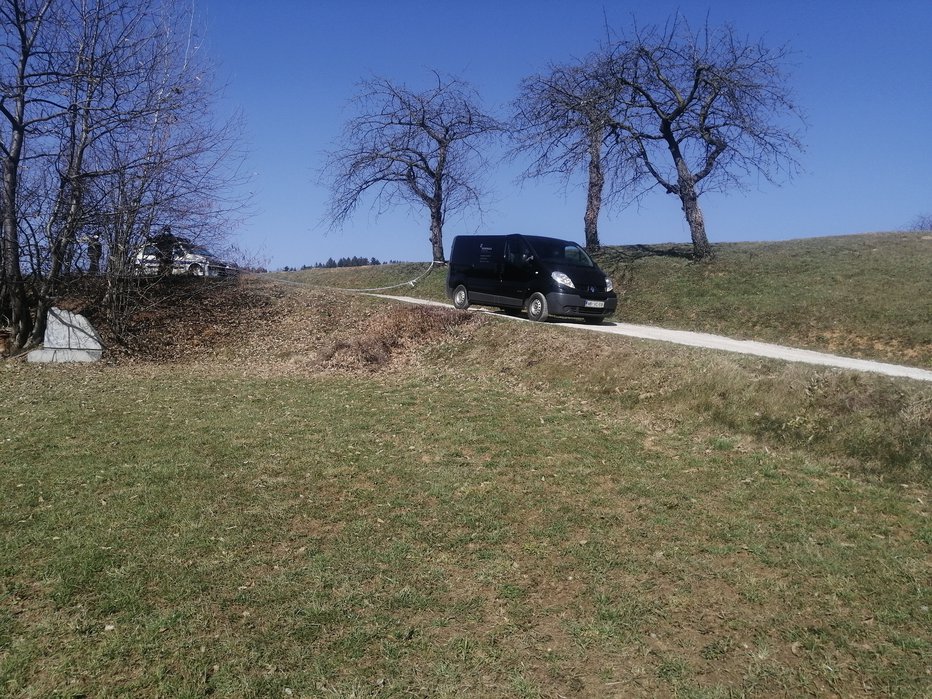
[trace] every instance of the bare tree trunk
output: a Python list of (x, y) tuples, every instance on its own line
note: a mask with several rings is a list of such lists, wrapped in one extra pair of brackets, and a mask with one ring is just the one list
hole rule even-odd
[(685, 188), (681, 182), (680, 189), (680, 197), (683, 211), (690, 229), (695, 258), (699, 260), (709, 260), (715, 258), (715, 253), (706, 236), (704, 218), (698, 200), (698, 196), (692, 184)]
[(605, 178), (602, 166), (601, 155), (602, 129), (598, 127), (593, 127), (590, 132), (589, 150), (590, 158), (588, 170), (589, 178), (586, 210), (584, 216), (584, 224), (586, 249), (591, 252), (599, 250), (601, 246), (598, 233), (598, 219), (600, 211)]
[[(15, 145), (4, 164), (3, 173), (2, 207), (3, 215), (2, 223), (3, 273), (6, 289), (7, 303), (12, 331), (10, 351), (15, 353), (26, 346), (32, 329), (32, 320), (28, 305), (27, 295), (20, 265), (19, 234), (15, 210), (17, 186), (17, 169), (21, 148)], [(14, 138), (14, 143), (19, 143), (19, 133)]]
[(73, 247), (81, 213), (81, 196), (79, 188), (75, 183), (77, 176), (68, 176), (61, 186), (62, 190), (69, 191), (67, 212), (61, 217), (55, 215), (49, 223), (50, 228), (61, 222), (63, 228), (58, 234), (49, 229), (47, 237), (51, 242), (49, 271), (37, 288), (36, 315), (32, 332), (29, 340), (29, 344), (38, 344), (43, 341), (47, 320), (47, 313), (55, 301), (55, 296), (60, 290), (70, 254)]
[(675, 189), (667, 188), (672, 193), (676, 193), (680, 199), (682, 208), (690, 229), (695, 259), (700, 260), (709, 260), (714, 258), (714, 251), (708, 241), (705, 230), (704, 218), (698, 200), (698, 194), (696, 190), (696, 178), (690, 170), (676, 139), (669, 121), (665, 121), (661, 126), (661, 133), (666, 141), (676, 167), (677, 175), (677, 185)]
[(7, 292), (6, 274), (2, 269), (2, 255), (0, 255), (0, 326), (4, 326), (6, 321), (11, 315), (9, 298)]
[[(7, 301), (5, 305), (9, 313), (12, 332), (10, 348), (12, 352), (16, 352), (25, 347), (28, 341), (32, 328), (32, 320), (28, 306), (24, 280), (17, 264), (10, 264), (9, 260), (14, 256), (7, 254), (5, 258), (6, 268), (5, 272)], [(10, 240), (4, 231), (4, 241), (5, 252), (9, 253), (11, 249), (9, 245)], [(16, 241), (12, 241), (15, 246)]]
[(442, 237), (442, 212), (432, 207), (431, 211), (430, 238), (433, 261), (439, 263), (444, 263), (445, 260)]

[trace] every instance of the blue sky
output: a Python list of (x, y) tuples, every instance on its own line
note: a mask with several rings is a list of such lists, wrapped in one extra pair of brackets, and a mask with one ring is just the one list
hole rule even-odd
[[(731, 23), (740, 33), (774, 46), (787, 43), (795, 53), (789, 81), (807, 122), (801, 174), (781, 186), (749, 180), (747, 191), (705, 195), (701, 201), (711, 242), (765, 240), (895, 230), (932, 211), (932, 3), (928, 0), (749, 0), (654, 2), (567, 0), (431, 0), (197, 0), (207, 34), (204, 46), (218, 67), (218, 79), (226, 86), (220, 110), (244, 112), (253, 214), (234, 232), (234, 242), (272, 269), (355, 255), (400, 260), (430, 260), (427, 213), (399, 207), (377, 218), (366, 202), (339, 232), (321, 225), (328, 195), (317, 176), (326, 151), (334, 147), (360, 80), (377, 74), (422, 90), (429, 85), (432, 70), (459, 76), (476, 87), (488, 112), (504, 115), (522, 77), (591, 52), (605, 35), (605, 23), (620, 32), (635, 18), (640, 25), (662, 23), (678, 10), (693, 25)], [(494, 197), (482, 221), (473, 216), (448, 219), (443, 233), (447, 250), (454, 234), (481, 232), (541, 234), (583, 241), (584, 190), (551, 179), (516, 184), (521, 164), (495, 164), (486, 185)], [(658, 193), (629, 209), (604, 211), (599, 225), (603, 245), (689, 241), (689, 232), (675, 197)]]

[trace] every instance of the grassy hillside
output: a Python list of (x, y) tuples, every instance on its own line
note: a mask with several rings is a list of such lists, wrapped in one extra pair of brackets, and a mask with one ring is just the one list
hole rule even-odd
[[(597, 260), (615, 280), (622, 294), (615, 320), (681, 329), (696, 330), (932, 368), (932, 236), (926, 233), (892, 233), (810, 239), (765, 243), (716, 244), (717, 260), (711, 263), (694, 263), (687, 258), (688, 248), (666, 246), (606, 247)], [(312, 270), (282, 276), (308, 283), (348, 288), (383, 287), (416, 278), (426, 270), (427, 264), (413, 264), (337, 270)], [(412, 287), (404, 285), (386, 292), (445, 300), (442, 269)]]
[(4, 696), (394, 697), (399, 696), (923, 696), (929, 683), (932, 534), (932, 385), (649, 343), (465, 313), (421, 308), (261, 278), (228, 285), (185, 285), (187, 303), (146, 309), (146, 322), (107, 365), (56, 367), (0, 362), (0, 687)]
[[(397, 263), (384, 265), (327, 269), (310, 269), (285, 273), (273, 273), (269, 276), (274, 278), (299, 282), (316, 287), (330, 287), (346, 289), (380, 289), (391, 287), (384, 292), (389, 293), (410, 295), (415, 288), (405, 282), (421, 278), (416, 288), (423, 294), (427, 290), (439, 299), (444, 298), (443, 283), (443, 274), (433, 270), (428, 276), (424, 276), (430, 267), (429, 263)], [(437, 268), (441, 273), (443, 268)]]
[(717, 244), (718, 259), (710, 264), (696, 264), (682, 258), (645, 254), (629, 249), (607, 249), (598, 261), (621, 281), (624, 292), (617, 317), (631, 322), (713, 332), (748, 339), (755, 339), (932, 367), (932, 236), (925, 234), (878, 234), (765, 243)]

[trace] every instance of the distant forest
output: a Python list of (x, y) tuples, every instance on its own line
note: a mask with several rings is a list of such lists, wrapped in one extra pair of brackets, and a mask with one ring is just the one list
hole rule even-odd
[(373, 257), (369, 258), (353, 256), (354, 257), (345, 257), (335, 260), (331, 257), (324, 263), (319, 262), (312, 265), (303, 265), (299, 268), (286, 266), (281, 269), (285, 272), (312, 269), (322, 269), (376, 265), (396, 263), (394, 261), (384, 263)]

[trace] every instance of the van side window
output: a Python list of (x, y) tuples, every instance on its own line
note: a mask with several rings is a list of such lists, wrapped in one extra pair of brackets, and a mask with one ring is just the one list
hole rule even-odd
[(520, 238), (510, 238), (506, 244), (506, 254), (505, 252), (506, 263), (510, 265), (519, 266), (526, 264), (527, 259), (530, 254), (530, 249), (525, 241)]

